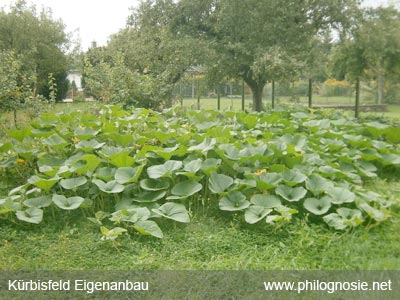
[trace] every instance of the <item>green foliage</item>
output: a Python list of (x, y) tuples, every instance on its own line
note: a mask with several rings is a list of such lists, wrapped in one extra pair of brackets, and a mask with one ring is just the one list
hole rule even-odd
[[(357, 122), (338, 114), (327, 117), (325, 113), (289, 112), (280, 111), (255, 114), (207, 111), (185, 113), (173, 108), (160, 113), (144, 109), (123, 110), (115, 106), (104, 106), (96, 113), (85, 114), (78, 112), (45, 114), (28, 128), (11, 132), (9, 136), (14, 141), (0, 146), (0, 172), (18, 168), (22, 165), (28, 167), (23, 184), (16, 187), (11, 185), (12, 178), (7, 179), (9, 192), (0, 196), (0, 213), (2, 217), (12, 219), (14, 213), (19, 220), (39, 224), (47, 211), (60, 212), (67, 210), (89, 211), (94, 217), (90, 219), (102, 228), (104, 239), (115, 239), (126, 231), (107, 229), (117, 225), (130, 233), (135, 232), (160, 238), (164, 235), (161, 230), (167, 220), (188, 223), (198, 207), (217, 209), (240, 216), (248, 223), (281, 224), (297, 218), (308, 218), (315, 222), (323, 222), (338, 230), (349, 229), (361, 224), (381, 222), (389, 218), (391, 202), (382, 195), (368, 189), (364, 183), (379, 176), (398, 176), (400, 165), (400, 152), (397, 135), (390, 134), (395, 128), (389, 125), (370, 121)], [(215, 136), (218, 127), (220, 134)]]
[(400, 75), (400, 55), (398, 50), (400, 41), (400, 14), (398, 10), (393, 7), (379, 7), (364, 10), (360, 16), (353, 22), (357, 23), (351, 28), (349, 36), (343, 39), (334, 49), (332, 56), (332, 72), (335, 77), (341, 79), (345, 77), (353, 80), (357, 78), (363, 78), (376, 80), (377, 84), (378, 96), (377, 102), (382, 103), (384, 98), (385, 86), (385, 82), (388, 78), (397, 81)]
[(253, 92), (253, 110), (262, 111), (262, 94), (264, 86), (268, 81), (285, 79), (292, 80), (302, 73), (317, 73), (314, 59), (323, 55), (316, 49), (320, 39), (318, 35), (325, 31), (329, 26), (339, 26), (346, 22), (349, 12), (358, 1), (302, 1), (288, 0), (284, 1), (266, 0), (261, 1), (257, 0), (242, 1), (238, 0), (198, 1), (183, 0), (178, 2), (179, 9), (175, 19), (175, 30), (208, 42), (207, 47), (213, 50), (211, 55), (208, 55), (205, 63), (214, 80), (226, 77), (243, 79)]
[[(19, 0), (6, 11), (2, 8), (0, 11), (0, 51), (13, 52), (18, 54), (18, 59), (21, 65), (18, 76), (29, 80), (25, 83), (21, 79), (18, 83), (18, 88), (25, 89), (26, 83), (35, 96), (40, 94), (47, 98), (55, 97), (54, 92), (50, 97), (50, 93), (55, 90), (51, 86), (57, 85), (58, 89), (57, 100), (63, 99), (67, 91), (67, 77), (68, 64), (67, 57), (64, 51), (67, 49), (68, 38), (65, 32), (65, 26), (61, 21), (53, 19), (49, 10), (43, 9), (39, 14), (34, 6), (29, 6), (25, 0)], [(51, 73), (54, 81), (49, 83), (49, 74)]]
[(57, 86), (55, 80), (55, 79), (52, 73), (49, 73), (48, 78), (49, 97), (49, 101), (54, 104), (56, 102), (57, 98)]
[(86, 56), (84, 67), (84, 73), (85, 87), (88, 93), (104, 103), (119, 103), (127, 107), (133, 107), (131, 106), (150, 108), (157, 108), (162, 105), (161, 98), (159, 94), (159, 86), (158, 79), (148, 75), (144, 75), (130, 69), (124, 64), (124, 56), (120, 53), (114, 53), (108, 57), (101, 51), (96, 51), (99, 49), (92, 49)]
[[(147, 90), (149, 94), (156, 103), (150, 106), (145, 107), (155, 107), (159, 106), (170, 107), (172, 103), (172, 92), (174, 87), (179, 81), (183, 79), (185, 72), (192, 66), (198, 65), (204, 55), (204, 48), (202, 42), (188, 35), (176, 33), (172, 29), (174, 25), (175, 18), (178, 13), (178, 7), (175, 1), (169, 0), (155, 1), (151, 0), (142, 1), (132, 12), (128, 20), (126, 28), (112, 36), (108, 49), (112, 53), (122, 53), (124, 57), (124, 64), (131, 72), (136, 73), (143, 85), (147, 84)], [(140, 95), (143, 99), (145, 95)], [(144, 99), (140, 101), (146, 103)]]
[(23, 71), (23, 67), (21, 59), (14, 51), (0, 50), (0, 110), (5, 111), (11, 111), (16, 110), (22, 106), (26, 98), (32, 96), (30, 88), (30, 82), (32, 78), (28, 74)]

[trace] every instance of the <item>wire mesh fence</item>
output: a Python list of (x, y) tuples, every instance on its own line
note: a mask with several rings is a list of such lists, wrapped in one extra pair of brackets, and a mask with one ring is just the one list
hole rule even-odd
[[(303, 80), (294, 82), (270, 82), (265, 85), (263, 93), (263, 106), (268, 108), (278, 106), (284, 104), (295, 104), (318, 107), (329, 107), (329, 106), (341, 108), (355, 106), (356, 92), (356, 86), (355, 82), (343, 81), (329, 79), (323, 82)], [(227, 83), (219, 84), (213, 87), (208, 86), (203, 82), (196, 80), (179, 85), (175, 90), (174, 95), (177, 103), (189, 109), (244, 110), (252, 110), (252, 93), (249, 87), (240, 81), (232, 81)], [(380, 100), (376, 82), (372, 81), (361, 81), (359, 93), (360, 101), (360, 106), (379, 107), (388, 104), (396, 104), (400, 105), (400, 83), (387, 81), (383, 93), (384, 97)]]

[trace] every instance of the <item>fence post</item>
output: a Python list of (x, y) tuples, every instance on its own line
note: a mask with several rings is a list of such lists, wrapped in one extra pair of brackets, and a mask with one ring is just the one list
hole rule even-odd
[(183, 106), (183, 99), (184, 95), (182, 86), (182, 82), (180, 82), (179, 84), (179, 88), (180, 102), (182, 108)]
[(220, 82), (217, 87), (217, 109), (220, 110), (221, 108), (221, 92), (220, 94), (221, 87)]
[(275, 107), (275, 80), (272, 80), (272, 109), (276, 108)]
[(242, 111), (245, 111), (245, 83), (243, 79), (242, 84)]
[(355, 118), (357, 118), (359, 117), (359, 113), (360, 97), (360, 80), (358, 77), (356, 80), (356, 91), (355, 108)]
[(309, 81), (308, 92), (308, 104), (309, 108), (312, 108), (312, 91), (313, 93), (312, 88), (312, 80), (310, 77)]
[(201, 81), (197, 80), (197, 110), (200, 110), (200, 82)]

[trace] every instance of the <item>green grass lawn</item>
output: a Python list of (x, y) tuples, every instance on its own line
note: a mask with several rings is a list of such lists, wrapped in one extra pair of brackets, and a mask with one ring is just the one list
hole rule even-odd
[[(331, 97), (313, 96), (313, 104), (318, 105), (354, 105), (354, 99), (347, 97)], [(236, 111), (240, 111), (242, 108), (242, 98), (230, 98), (222, 97), (221, 100), (220, 109), (223, 111), (231, 110)], [(200, 109), (211, 110), (216, 110), (218, 106), (218, 100), (215, 98), (200, 98)], [(300, 97), (298, 102), (290, 101), (288, 97), (278, 97), (275, 102), (277, 107), (281, 104), (299, 104), (307, 106), (308, 104), (308, 97)], [(388, 112), (377, 112), (390, 117), (400, 117), (400, 105), (388, 105)], [(182, 100), (183, 107), (195, 110), (198, 106), (198, 102), (196, 98), (186, 98)], [(245, 102), (245, 109), (250, 111), (252, 106), (252, 101), (250, 97), (246, 95)], [(264, 96), (264, 106), (271, 107), (271, 99), (266, 100)], [(365, 101), (360, 104), (373, 104), (371, 101)], [(175, 104), (180, 104), (180, 101)]]
[[(325, 225), (299, 220), (277, 228), (266, 224), (248, 225), (238, 216), (226, 214), (220, 211), (194, 211), (192, 221), (188, 226), (167, 221), (161, 227), (166, 228), (163, 240), (138, 235), (124, 236), (113, 242), (100, 240), (101, 234), (97, 226), (91, 223), (78, 212), (68, 216), (60, 214), (54, 218), (47, 217), (48, 222), (38, 225), (33, 225), (0, 221), (0, 270), (7, 270), (147, 270), (152, 269), (175, 270), (254, 270), (281, 270), (290, 269), (313, 270), (357, 270), (400, 269), (400, 235), (399, 206), (394, 206), (393, 219), (377, 226), (360, 227), (353, 231), (339, 232), (329, 229)], [(371, 183), (396, 201), (400, 200), (394, 195), (400, 191), (400, 183), (388, 183), (381, 181)]]

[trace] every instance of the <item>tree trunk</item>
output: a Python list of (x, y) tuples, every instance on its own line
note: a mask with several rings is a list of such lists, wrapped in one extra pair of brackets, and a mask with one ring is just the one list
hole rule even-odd
[(252, 78), (251, 73), (247, 76), (244, 76), (244, 80), (251, 90), (253, 95), (253, 103), (252, 107), (254, 111), (261, 112), (263, 109), (262, 101), (263, 97), (263, 93), (264, 87), (267, 81), (268, 80), (258, 79), (259, 80)]
[(252, 106), (253, 110), (259, 112), (263, 110), (262, 100), (263, 96), (263, 91), (265, 84), (265, 83), (260, 84), (253, 81), (249, 82), (245, 80), (247, 84), (250, 88), (252, 92), (253, 96), (253, 101)]
[(253, 95), (253, 110), (259, 112), (261, 112), (263, 109), (262, 101), (263, 97), (263, 94), (264, 84), (261, 84), (254, 87), (250, 87), (252, 91)]

